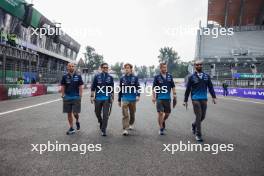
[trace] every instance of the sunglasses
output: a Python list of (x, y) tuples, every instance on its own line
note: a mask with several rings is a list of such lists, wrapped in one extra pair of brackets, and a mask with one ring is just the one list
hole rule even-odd
[(108, 69), (110, 67), (101, 67), (104, 69)]

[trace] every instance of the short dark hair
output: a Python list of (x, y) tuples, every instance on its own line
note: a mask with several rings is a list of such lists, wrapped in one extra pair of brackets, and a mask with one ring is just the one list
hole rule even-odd
[(133, 69), (133, 65), (129, 63), (126, 63), (124, 66), (124, 69), (127, 65), (128, 66), (131, 68), (129, 69)]
[(104, 65), (108, 65), (107, 66), (109, 65), (106, 63), (102, 63), (100, 66), (102, 69)]
[(196, 60), (194, 63), (194, 65), (201, 64), (203, 64), (203, 60)]
[(167, 63), (160, 63), (160, 69), (163, 65), (167, 65)]

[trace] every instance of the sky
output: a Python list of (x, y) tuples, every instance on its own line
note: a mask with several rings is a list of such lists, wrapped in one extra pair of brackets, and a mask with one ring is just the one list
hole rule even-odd
[(129, 62), (138, 65), (157, 65), (158, 61), (159, 49), (166, 46), (171, 47), (178, 53), (182, 61), (189, 61), (194, 59), (196, 36), (196, 32), (199, 26), (200, 19), (205, 26), (207, 13), (207, 0), (28, 0), (28, 2), (33, 2), (35, 8), (41, 12), (45, 16), (52, 21), (61, 23), (62, 29), (82, 45), (77, 59), (84, 58), (83, 54), (87, 45), (94, 47), (96, 52), (103, 55), (107, 63), (112, 64), (118, 62)]

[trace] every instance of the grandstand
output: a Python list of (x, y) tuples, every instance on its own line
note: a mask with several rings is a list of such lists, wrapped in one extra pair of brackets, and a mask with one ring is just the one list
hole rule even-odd
[[(264, 86), (262, 78), (255, 80), (251, 77), (247, 77), (240, 78), (233, 76), (238, 73), (251, 75), (254, 74), (264, 74), (264, 0), (208, 0), (208, 18), (206, 27), (200, 27), (197, 33), (195, 56), (196, 59), (200, 59), (204, 61), (204, 71), (210, 74), (213, 80), (214, 84), (219, 85), (225, 81), (234, 86), (239, 86), (252, 87), (254, 81), (260, 87)], [(218, 32), (225, 29), (226, 31), (232, 29), (232, 35), (219, 35), (217, 36), (213, 33), (204, 33), (210, 29), (212, 31), (214, 30)], [(253, 72), (257, 69), (257, 73)]]
[[(66, 64), (69, 62), (75, 62), (81, 45), (68, 35), (62, 31), (61, 34), (56, 33), (51, 35), (40, 35), (40, 29), (56, 29), (60, 28), (60, 24), (52, 22), (35, 9), (32, 4), (30, 4), (23, 0), (12, 0), (10, 1), (4, 0), (0, 2), (0, 84), (15, 84), (19, 79), (23, 79), (25, 83), (33, 83), (37, 82), (42, 83), (58, 83), (60, 78), (66, 70)], [(31, 31), (38, 31), (35, 33)]]

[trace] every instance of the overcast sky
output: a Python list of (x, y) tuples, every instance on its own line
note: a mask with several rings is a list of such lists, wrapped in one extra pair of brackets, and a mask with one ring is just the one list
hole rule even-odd
[(81, 44), (81, 48), (77, 59), (83, 57), (85, 46), (89, 45), (95, 48), (98, 53), (103, 55), (106, 61), (112, 64), (118, 61), (128, 62), (139, 65), (157, 65), (159, 50), (161, 47), (168, 46), (173, 47), (179, 54), (183, 61), (193, 60), (194, 56), (196, 36), (196, 32), (200, 19), (205, 25), (207, 13), (207, 0), (33, 0), (34, 7), (50, 20), (62, 23), (62, 28), (66, 30), (68, 34)]

